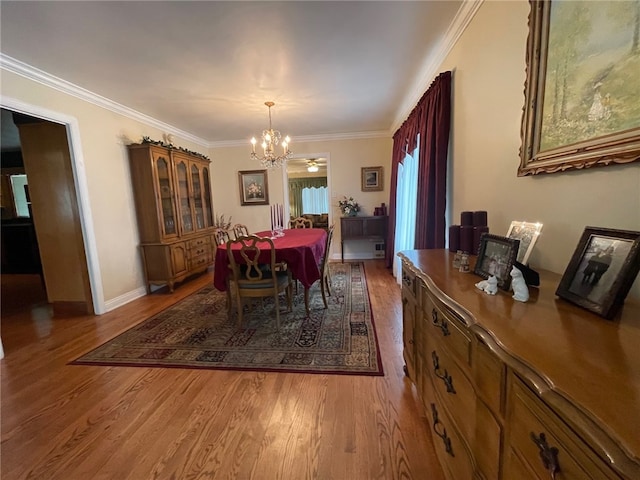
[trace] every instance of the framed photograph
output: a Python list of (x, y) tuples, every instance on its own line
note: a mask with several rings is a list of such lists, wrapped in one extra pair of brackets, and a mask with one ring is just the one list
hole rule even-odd
[(473, 272), (485, 279), (495, 275), (498, 280), (498, 287), (504, 290), (509, 290), (511, 282), (511, 277), (510, 272), (515, 262), (518, 251), (519, 243), (518, 239), (485, 233), (481, 236), (479, 249), (476, 264)]
[(383, 167), (363, 167), (361, 170), (361, 191), (383, 191)]
[(584, 231), (556, 291), (556, 295), (608, 319), (615, 317), (640, 269), (640, 232), (600, 228), (587, 226)]
[(640, 160), (640, 116), (637, 109), (637, 93), (640, 89), (640, 79), (635, 62), (628, 60), (635, 47), (634, 22), (629, 20), (637, 16), (637, 2), (578, 2), (547, 0), (543, 1), (530, 1), (529, 33), (526, 56), (527, 66), (525, 90), (525, 102), (522, 119), (519, 176), (558, 172), (567, 170), (634, 162)]
[(252, 170), (248, 171), (238, 171), (239, 180), (240, 200), (242, 206), (251, 205), (269, 205), (268, 188), (268, 181), (267, 170)]
[(541, 232), (543, 224), (539, 223), (533, 223), (521, 221), (512, 221), (507, 233), (507, 237), (518, 239), (520, 242), (517, 257), (517, 261), (522, 264), (526, 265), (537, 239)]

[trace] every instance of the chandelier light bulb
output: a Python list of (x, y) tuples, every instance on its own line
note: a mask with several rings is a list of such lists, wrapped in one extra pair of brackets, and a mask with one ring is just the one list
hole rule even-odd
[[(261, 145), (264, 151), (263, 156), (259, 156), (255, 151), (255, 146), (256, 140), (254, 136), (251, 140), (252, 150), (250, 155), (251, 159), (260, 161), (262, 165), (268, 168), (277, 167), (281, 167), (284, 162), (292, 157), (292, 153), (289, 149), (290, 137), (286, 136), (282, 142), (281, 141), (282, 136), (280, 132), (272, 128), (271, 113), (271, 107), (275, 105), (274, 102), (264, 102), (269, 110), (269, 128), (262, 132), (262, 141)], [(281, 143), (283, 149), (283, 154), (279, 155), (275, 154), (275, 147)]]

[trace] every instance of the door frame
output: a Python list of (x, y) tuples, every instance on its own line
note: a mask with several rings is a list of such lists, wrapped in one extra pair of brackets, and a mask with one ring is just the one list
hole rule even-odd
[[(331, 201), (332, 201), (331, 178), (330, 172), (331, 170), (331, 161), (329, 152), (324, 152), (322, 153), (315, 153), (293, 154), (291, 159), (318, 158), (321, 157), (327, 159), (327, 199), (329, 208), (328, 209), (328, 224), (331, 225), (332, 221), (333, 211)], [(288, 159), (283, 166), (282, 170), (283, 180), (284, 208), (284, 215), (288, 225), (288, 220), (290, 216), (289, 201), (289, 180), (287, 164), (288, 164)]]
[(105, 313), (105, 304), (100, 266), (98, 258), (97, 248), (89, 197), (89, 192), (81, 145), (79, 122), (75, 117), (38, 106), (26, 103), (16, 99), (0, 95), (0, 107), (16, 112), (21, 113), (55, 123), (65, 125), (66, 129), (75, 189), (78, 202), (79, 217), (88, 269), (88, 275), (94, 312), (97, 315)]

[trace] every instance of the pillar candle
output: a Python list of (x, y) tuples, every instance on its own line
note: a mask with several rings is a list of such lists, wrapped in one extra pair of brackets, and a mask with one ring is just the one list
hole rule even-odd
[(462, 212), (461, 213), (461, 226), (472, 226), (473, 224), (473, 212), (469, 211), (464, 211)]
[(451, 225), (449, 228), (449, 251), (456, 252), (460, 247), (460, 225)]
[(479, 250), (480, 240), (482, 233), (488, 233), (489, 230), (487, 226), (473, 226), (473, 235), (472, 254), (477, 255)]
[(467, 225), (462, 225), (460, 228), (460, 250), (467, 253), (471, 253), (473, 248), (473, 226)]
[(473, 226), (487, 226), (487, 212), (485, 211), (477, 211), (473, 212)]

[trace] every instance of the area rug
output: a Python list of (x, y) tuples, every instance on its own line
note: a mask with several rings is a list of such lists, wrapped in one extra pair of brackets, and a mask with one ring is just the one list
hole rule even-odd
[(212, 285), (205, 287), (169, 308), (133, 327), (71, 363), (78, 365), (133, 366), (249, 370), (331, 374), (384, 375), (365, 276), (364, 263), (330, 263), (332, 284), (331, 295), (327, 297), (328, 309), (324, 308), (318, 281), (310, 288), (310, 315), (305, 312), (303, 288), (299, 288), (294, 298), (293, 312), (286, 313), (286, 299), (281, 297), (280, 332), (276, 331), (274, 303), (272, 298), (256, 299), (251, 306), (245, 305), (242, 328), (238, 329), (236, 313), (228, 316), (225, 293), (217, 291)]

